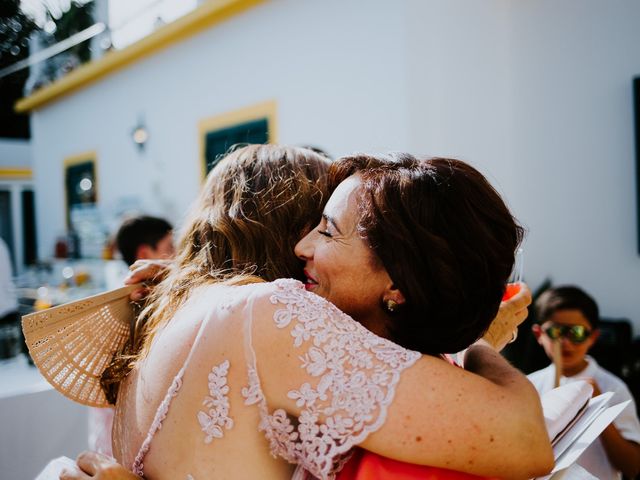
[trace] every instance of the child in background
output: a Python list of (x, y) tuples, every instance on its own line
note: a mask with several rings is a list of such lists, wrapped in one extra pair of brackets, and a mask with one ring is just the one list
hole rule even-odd
[[(553, 361), (554, 342), (560, 342), (562, 370), (560, 385), (578, 380), (587, 380), (594, 386), (594, 396), (607, 391), (615, 392), (611, 404), (632, 400), (622, 413), (603, 432), (598, 439), (579, 457), (578, 464), (600, 480), (620, 479), (622, 474), (633, 479), (640, 471), (640, 423), (636, 414), (636, 407), (631, 394), (624, 382), (610, 372), (600, 367), (594, 359), (588, 355), (588, 351), (595, 343), (599, 335), (599, 311), (595, 300), (582, 290), (574, 286), (562, 286), (545, 291), (535, 303), (538, 323), (533, 326), (533, 332), (538, 342), (544, 349), (548, 357)], [(528, 377), (541, 395), (554, 388), (555, 368), (553, 363), (544, 369), (531, 373)]]

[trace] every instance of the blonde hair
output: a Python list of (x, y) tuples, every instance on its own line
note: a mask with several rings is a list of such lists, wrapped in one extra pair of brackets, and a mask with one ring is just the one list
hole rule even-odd
[(156, 332), (168, 322), (194, 289), (203, 285), (222, 282), (241, 284), (286, 277), (303, 278), (301, 262), (296, 258), (293, 249), (296, 243), (319, 218), (328, 195), (326, 176), (330, 163), (327, 158), (308, 149), (275, 145), (250, 145), (231, 152), (223, 158), (209, 174), (197, 200), (192, 207), (179, 243), (178, 254), (167, 276), (151, 293), (144, 309), (139, 316), (131, 340), (102, 375), (102, 384), (109, 401), (115, 403), (119, 383), (128, 373), (137, 361), (147, 355)]

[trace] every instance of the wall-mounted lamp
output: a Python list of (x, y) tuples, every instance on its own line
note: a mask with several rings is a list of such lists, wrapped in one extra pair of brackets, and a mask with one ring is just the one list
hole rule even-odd
[(132, 138), (133, 142), (137, 145), (140, 151), (144, 150), (145, 145), (149, 138), (149, 134), (147, 129), (142, 120), (139, 120), (137, 126), (133, 128), (132, 133)]

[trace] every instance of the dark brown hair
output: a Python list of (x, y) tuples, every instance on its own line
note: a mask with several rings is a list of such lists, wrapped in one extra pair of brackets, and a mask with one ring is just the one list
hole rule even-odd
[(236, 283), (283, 278), (303, 278), (303, 266), (294, 254), (294, 246), (319, 218), (328, 197), (326, 174), (331, 163), (327, 158), (308, 149), (275, 145), (249, 145), (232, 152), (222, 159), (210, 173), (192, 209), (179, 242), (178, 253), (165, 280), (153, 289), (138, 320), (133, 340), (105, 371), (102, 377), (102, 385), (110, 402), (115, 403), (118, 385), (138, 360), (146, 356), (155, 334), (174, 314), (185, 301), (192, 290), (202, 285), (231, 279)]
[(443, 158), (419, 159), (404, 152), (385, 156), (359, 155), (340, 158), (330, 168), (330, 188), (356, 173), (361, 177), (359, 231), (406, 299), (406, 303), (394, 313), (388, 328), (392, 340), (405, 347), (425, 353), (457, 352), (465, 348), (483, 334), (497, 313), (506, 282), (514, 262), (514, 253), (523, 236), (523, 229), (518, 225), (499, 195), (480, 172), (462, 161)]
[(155, 249), (159, 241), (161, 240), (172, 231), (172, 226), (165, 219), (149, 216), (138, 216), (124, 221), (121, 225), (116, 235), (116, 244), (125, 262), (129, 265), (133, 264), (137, 259), (136, 257), (138, 248), (142, 245), (148, 245)]
[(541, 324), (547, 321), (555, 312), (562, 310), (579, 310), (587, 320), (593, 329), (598, 328), (599, 322), (599, 311), (598, 306), (595, 300), (583, 290), (575, 286), (566, 285), (548, 289), (542, 293), (535, 303), (537, 322)]

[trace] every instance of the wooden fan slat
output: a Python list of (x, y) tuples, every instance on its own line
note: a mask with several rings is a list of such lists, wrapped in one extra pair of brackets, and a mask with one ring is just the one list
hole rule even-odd
[(82, 404), (96, 406), (108, 406), (106, 399), (100, 385), (100, 377), (103, 371), (111, 360), (114, 353), (128, 339), (130, 323), (133, 317), (133, 310), (128, 299), (130, 292), (137, 286), (130, 286), (115, 290), (23, 317), (23, 330), (31, 355), (44, 377), (57, 389), (66, 396)]

